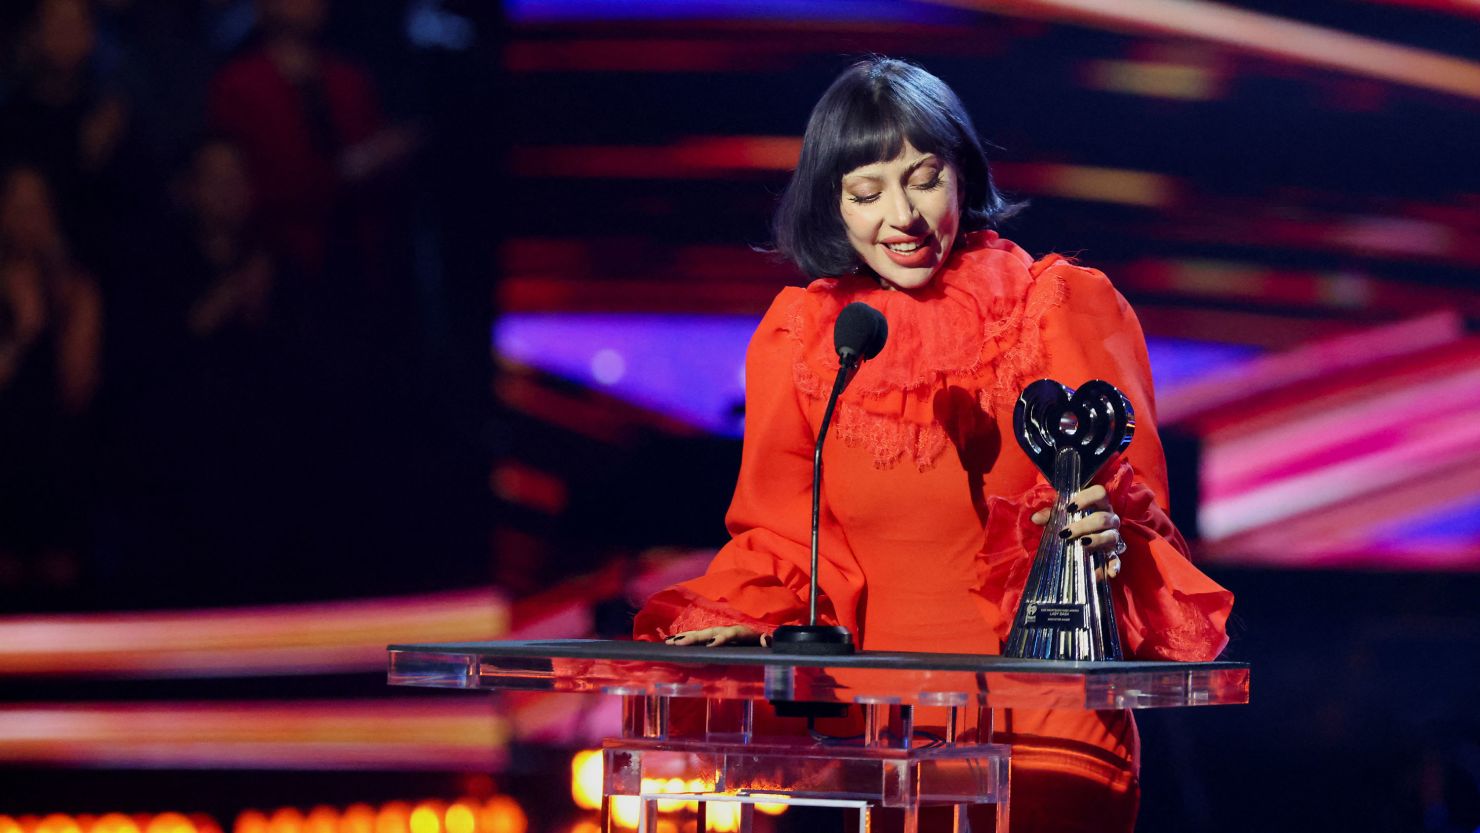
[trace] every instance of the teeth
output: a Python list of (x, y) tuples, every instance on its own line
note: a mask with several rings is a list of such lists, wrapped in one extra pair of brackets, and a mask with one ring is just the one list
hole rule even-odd
[(908, 243), (886, 243), (884, 245), (893, 251), (900, 253), (911, 253), (923, 247), (923, 241), (919, 241)]

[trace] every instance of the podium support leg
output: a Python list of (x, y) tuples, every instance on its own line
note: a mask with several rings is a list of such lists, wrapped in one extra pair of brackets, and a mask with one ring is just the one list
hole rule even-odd
[(913, 744), (914, 728), (914, 706), (906, 704), (891, 706), (889, 710), (890, 730), (891, 739), (894, 747), (909, 750)]
[(903, 833), (919, 833), (919, 810), (918, 805), (913, 805), (905, 808), (903, 812)]
[(658, 800), (644, 799), (641, 803), (637, 833), (656, 833), (658, 826)]
[(739, 833), (753, 833), (754, 826), (755, 810), (754, 804), (747, 802), (739, 805), (739, 824), (738, 829)]
[(646, 701), (646, 723), (644, 736), (649, 738), (666, 739), (668, 735), (669, 704), (670, 698), (665, 696), (647, 696)]

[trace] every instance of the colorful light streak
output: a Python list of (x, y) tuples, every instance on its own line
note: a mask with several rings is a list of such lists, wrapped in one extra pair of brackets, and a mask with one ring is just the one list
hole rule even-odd
[(464, 702), (428, 698), (364, 701), (9, 704), (0, 714), (0, 762), (53, 766), (131, 768), (282, 769), (407, 769), (488, 771), (502, 766), (510, 730), (508, 721), (496, 714), (486, 700)]
[(384, 645), (397, 641), (462, 641), (497, 638), (509, 631), (509, 602), (494, 588), (483, 588), (432, 595), (211, 610), (18, 616), (0, 618), (0, 676), (70, 674), (94, 676), (231, 676), (372, 671), (385, 667)]
[[(1188, 386), (1162, 401), (1162, 417), (1202, 437), (1200, 524), (1205, 553), (1222, 561), (1260, 564), (1480, 569), (1480, 536), (1467, 531), (1462, 519), (1475, 511), (1473, 497), (1480, 487), (1480, 425), (1470, 417), (1480, 405), (1480, 338), (1466, 335), (1462, 319), (1452, 313), (1441, 313), (1261, 357)], [(1434, 534), (1434, 514), (1440, 507), (1461, 521), (1441, 537)]]
[(1445, 54), (1203, 0), (1118, 0), (1110, 4), (1099, 0), (929, 0), (943, 6), (1004, 15), (1084, 25), (1130, 34), (1193, 38), (1301, 65), (1316, 66), (1480, 101), (1480, 63)]

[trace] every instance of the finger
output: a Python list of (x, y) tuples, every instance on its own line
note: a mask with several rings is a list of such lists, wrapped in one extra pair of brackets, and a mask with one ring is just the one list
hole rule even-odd
[(1086, 535), (1119, 528), (1120, 518), (1111, 512), (1096, 512), (1090, 515), (1068, 524), (1060, 534), (1061, 539), (1078, 538)]
[(1103, 511), (1109, 509), (1108, 496), (1105, 489), (1102, 485), (1096, 484), (1078, 492), (1073, 496), (1072, 503), (1078, 509), (1074, 511), (1087, 512)]
[(1035, 524), (1040, 525), (1045, 525), (1050, 518), (1051, 514), (1049, 509), (1044, 509), (1037, 512), (1031, 516), (1031, 521)]
[(714, 634), (707, 643), (709, 647), (715, 647), (727, 644), (734, 635), (734, 630), (731, 628), (716, 628)]
[(1085, 535), (1119, 529), (1120, 525), (1120, 518), (1114, 512), (1102, 511), (1090, 515), (1074, 523), (1075, 535)]
[(1111, 530), (1104, 532), (1089, 534), (1075, 540), (1080, 546), (1093, 551), (1108, 551), (1114, 548), (1119, 539), (1119, 531)]
[(769, 634), (763, 634), (760, 639), (760, 644), (762, 647), (769, 648), (772, 643), (772, 636)]
[(666, 640), (669, 644), (680, 645), (690, 645), (697, 644), (701, 641), (708, 641), (710, 628), (705, 630), (689, 631), (673, 635)]

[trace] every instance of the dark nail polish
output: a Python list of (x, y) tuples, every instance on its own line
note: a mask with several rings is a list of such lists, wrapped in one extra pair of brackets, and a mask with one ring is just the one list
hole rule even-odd
[(1060, 530), (1058, 534), (1061, 539), (1068, 539), (1071, 534), (1069, 529), (1065, 528)]
[(1067, 507), (1068, 512), (1078, 512), (1079, 508), (1078, 504), (1071, 502)]

